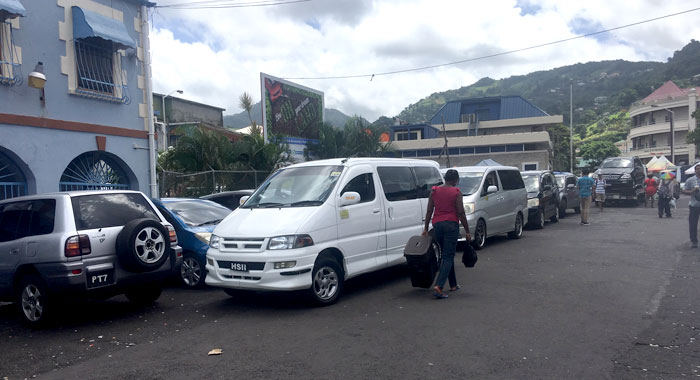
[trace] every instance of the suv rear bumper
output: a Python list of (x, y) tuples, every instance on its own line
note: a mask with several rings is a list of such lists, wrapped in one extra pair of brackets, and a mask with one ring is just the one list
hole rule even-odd
[[(178, 270), (182, 262), (182, 248), (178, 246), (172, 249), (170, 257), (156, 270), (149, 272), (133, 272), (125, 270), (118, 262), (118, 258), (114, 255), (91, 258), (86, 257), (82, 261), (54, 263), (43, 263), (34, 265), (53, 293), (64, 295), (109, 296), (119, 294), (132, 287), (146, 284), (162, 282)], [(103, 275), (107, 275), (107, 282), (90, 285), (93, 276)]]

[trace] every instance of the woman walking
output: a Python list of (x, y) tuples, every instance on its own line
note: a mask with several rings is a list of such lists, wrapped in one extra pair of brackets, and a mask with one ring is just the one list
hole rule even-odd
[(444, 176), (445, 184), (433, 187), (429, 198), (424, 229), (422, 235), (427, 236), (432, 218), (433, 238), (441, 248), (441, 260), (439, 274), (433, 290), (433, 296), (440, 299), (449, 297), (443, 291), (443, 287), (449, 276), (450, 290), (454, 291), (458, 289), (454, 268), (454, 258), (458, 239), (460, 234), (459, 227), (459, 222), (461, 222), (466, 232), (466, 244), (470, 244), (471, 238), (462, 200), (461, 190), (456, 186), (459, 182), (459, 173), (451, 168)]
[(655, 180), (652, 173), (648, 173), (647, 177), (644, 181), (645, 187), (645, 208), (650, 200), (651, 202), (650, 208), (654, 206), (654, 195), (656, 194), (658, 185), (656, 180)]

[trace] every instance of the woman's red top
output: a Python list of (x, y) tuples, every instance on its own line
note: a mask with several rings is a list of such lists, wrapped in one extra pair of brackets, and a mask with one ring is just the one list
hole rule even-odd
[(652, 195), (656, 193), (658, 184), (657, 183), (653, 178), (646, 178), (644, 182), (646, 186), (645, 191), (647, 195)]
[(432, 221), (433, 224), (444, 221), (451, 221), (458, 222), (456, 203), (456, 198), (460, 196), (461, 192), (459, 188), (451, 186), (450, 187), (434, 186), (432, 189), (432, 196), (434, 207), (434, 211)]

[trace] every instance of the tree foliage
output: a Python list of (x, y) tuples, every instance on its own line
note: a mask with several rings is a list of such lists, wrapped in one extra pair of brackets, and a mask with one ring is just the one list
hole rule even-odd
[(612, 142), (604, 140), (599, 140), (583, 145), (580, 150), (580, 153), (583, 159), (591, 161), (592, 166), (598, 166), (605, 158), (618, 156), (620, 153), (619, 149)]
[(380, 135), (388, 130), (383, 127), (370, 124), (364, 119), (356, 115), (347, 121), (343, 129), (336, 129), (326, 123), (319, 125), (320, 135), (319, 144), (308, 144), (304, 154), (308, 158), (313, 157), (321, 159), (332, 158), (359, 157), (381, 157), (393, 151), (390, 143), (382, 143), (380, 140)]

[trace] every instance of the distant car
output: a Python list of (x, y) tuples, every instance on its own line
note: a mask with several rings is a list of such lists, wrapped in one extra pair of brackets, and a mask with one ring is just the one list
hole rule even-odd
[(557, 184), (559, 188), (559, 217), (561, 218), (566, 216), (566, 209), (574, 209), (575, 213), (580, 213), (580, 200), (579, 193), (575, 186), (576, 186), (577, 177), (573, 174), (569, 172), (554, 172)]
[(553, 172), (548, 170), (542, 171), (525, 171), (521, 172), (522, 177), (525, 184), (528, 195), (528, 225), (538, 229), (544, 228), (545, 219), (550, 219), (551, 222), (558, 222), (559, 218), (559, 190)]
[(595, 175), (602, 174), (606, 182), (606, 200), (625, 200), (633, 204), (640, 203), (644, 201), (645, 196), (644, 181), (647, 175), (646, 168), (638, 157), (634, 156), (628, 157), (613, 157), (607, 158), (601, 163), (599, 168), (595, 171)]
[(177, 269), (182, 259), (182, 250), (178, 243), (175, 229), (142, 193), (135, 191), (107, 190), (41, 194), (8, 199), (0, 202), (0, 301), (15, 301), (23, 323), (33, 327), (44, 325), (61, 307), (61, 299), (79, 296), (101, 299), (124, 293), (132, 303), (147, 304), (155, 302), (161, 294), (163, 281)]
[(240, 199), (245, 196), (249, 196), (253, 194), (254, 190), (237, 190), (235, 191), (229, 191), (208, 195), (199, 198), (202, 199), (213, 201), (217, 203), (226, 207), (231, 210), (234, 210), (239, 207), (240, 203)]
[(179, 243), (183, 250), (183, 262), (179, 272), (179, 277), (184, 285), (193, 288), (203, 286), (206, 274), (205, 267), (205, 258), (211, 234), (217, 224), (232, 211), (231, 210), (214, 202), (200, 199), (174, 198), (162, 198), (153, 202), (166, 219), (174, 226)]

